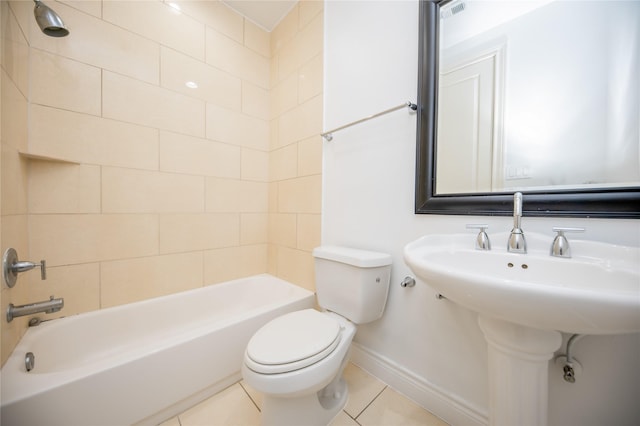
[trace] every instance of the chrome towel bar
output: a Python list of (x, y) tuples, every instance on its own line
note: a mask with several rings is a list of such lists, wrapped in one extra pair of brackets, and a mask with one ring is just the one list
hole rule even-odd
[(417, 105), (411, 102), (405, 102), (405, 103), (369, 116), (336, 128), (320, 134), (327, 141), (332, 141), (334, 132), (347, 128), (352, 126), (372, 119), (403, 108), (408, 107), (410, 110), (415, 111), (417, 110)]

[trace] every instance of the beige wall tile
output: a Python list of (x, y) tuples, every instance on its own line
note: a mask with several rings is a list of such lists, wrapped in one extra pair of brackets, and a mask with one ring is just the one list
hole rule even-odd
[(146, 127), (47, 107), (32, 105), (30, 108), (31, 120), (29, 140), (29, 151), (36, 154), (85, 163), (158, 170), (158, 130)]
[(242, 148), (242, 180), (250, 180), (263, 182), (267, 182), (269, 177), (268, 175), (269, 165), (269, 155), (267, 152), (254, 150), (246, 148)]
[(299, 2), (276, 27), (271, 33), (271, 53), (272, 57), (277, 54), (279, 50), (297, 34), (299, 26)]
[(268, 242), (268, 213), (244, 213), (240, 215), (240, 232), (241, 230), (240, 239), (240, 245), (265, 244)]
[(48, 314), (41, 318), (52, 319), (100, 309), (100, 265), (96, 263), (53, 267), (47, 267), (47, 281), (41, 281), (38, 273), (30, 273), (29, 278), (29, 302), (48, 300), (51, 295), (64, 298), (64, 308), (56, 313)]
[(87, 13), (99, 18), (102, 16), (102, 0), (57, 0), (69, 6)]
[(115, 215), (73, 214), (69, 215), (29, 215), (29, 245), (32, 259), (46, 259), (49, 266), (67, 265), (154, 255), (158, 253), (158, 216), (149, 214)]
[(298, 101), (302, 103), (318, 95), (322, 94), (323, 88), (323, 61), (322, 54), (320, 54), (312, 59), (300, 68), (298, 74), (298, 83), (299, 91), (298, 89), (299, 96)]
[(241, 148), (227, 144), (199, 138), (164, 131), (160, 133), (160, 170), (164, 171), (198, 175), (231, 178), (240, 178), (241, 172)]
[(123, 76), (108, 72), (103, 72), (103, 113), (104, 117), (181, 133), (202, 137), (205, 132), (205, 102)]
[(315, 174), (314, 176), (304, 177), (278, 182), (278, 211), (282, 213), (292, 212), (303, 213), (321, 213), (321, 176)]
[(204, 279), (206, 284), (213, 284), (248, 276), (264, 273), (267, 271), (267, 244), (233, 247), (206, 251), (204, 254)]
[(321, 244), (321, 214), (299, 214), (297, 217), (297, 236), (296, 247), (303, 250), (310, 251)]
[(299, 79), (297, 75), (291, 74), (290, 76), (277, 83), (271, 90), (271, 116), (273, 119), (294, 108), (298, 105), (298, 97)]
[(31, 102), (63, 109), (95, 115), (101, 115), (101, 69), (36, 49), (31, 49), (30, 64), (30, 96)]
[(269, 120), (270, 116), (269, 107), (270, 107), (269, 94), (269, 90), (259, 87), (247, 82), (243, 82), (242, 87), (242, 112), (248, 115), (264, 120)]
[(2, 180), (0, 184), (1, 191), (0, 198), (0, 211), (3, 216), (9, 215), (24, 214), (28, 213), (28, 202), (27, 198), (28, 180), (28, 161), (18, 154), (12, 147), (8, 147), (3, 142), (2, 147), (2, 155), (0, 161), (1, 166)]
[(268, 188), (269, 188), (268, 193), (268, 212), (272, 213), (273, 212), (277, 212), (278, 196), (278, 182), (270, 182)]
[(297, 70), (301, 66), (305, 64), (322, 52), (323, 44), (323, 15), (319, 14), (306, 26), (288, 43), (283, 46), (278, 55), (278, 67), (279, 79), (281, 80)]
[(189, 55), (197, 59), (204, 60), (204, 42), (205, 26), (201, 23), (183, 13), (179, 13), (176, 9), (163, 2), (157, 1), (137, 1), (103, 0), (103, 19), (136, 33)]
[[(2, 215), (2, 221), (0, 230), (1, 242), (1, 247), (2, 255), (9, 247), (13, 247), (17, 252), (20, 258), (29, 259), (31, 255), (29, 248), (29, 243), (28, 236), (29, 232), (27, 215), (22, 214), (17, 215)], [(0, 287), (4, 289), (8, 287), (3, 283)], [(17, 286), (12, 289), (15, 290)]]
[(268, 204), (267, 183), (216, 178), (207, 178), (206, 183), (206, 212), (241, 212), (248, 213), (267, 212)]
[(279, 117), (279, 135), (278, 146), (283, 146), (320, 134), (322, 131), (322, 96), (316, 96), (303, 104)]
[(7, 73), (10, 78), (25, 97), (28, 93), (28, 76), (29, 54), (29, 47), (21, 29), (13, 12), (8, 6), (8, 2), (2, 2), (2, 23), (0, 26), (0, 31), (2, 31), (2, 53), (1, 57), (2, 63), (2, 67)]
[[(161, 47), (161, 86), (184, 94), (188, 96), (197, 98), (227, 108), (240, 111), (241, 107), (242, 93), (240, 79), (209, 65), (169, 48)], [(193, 82), (197, 84), (197, 88), (186, 87), (186, 82)]]
[(298, 149), (298, 175), (303, 176), (322, 173), (322, 149), (323, 139), (319, 136), (315, 136), (297, 143)]
[(160, 216), (160, 253), (171, 253), (210, 249), (223, 247), (238, 246), (240, 237), (240, 219), (237, 213), (211, 213), (207, 214), (169, 214)]
[(270, 43), (270, 33), (261, 28), (248, 20), (245, 20), (244, 31), (244, 42), (245, 46), (253, 50), (263, 56), (267, 58), (271, 56)]
[(324, 7), (324, 2), (321, 0), (306, 0), (299, 2), (300, 11), (299, 12), (299, 27), (302, 28), (309, 24), (315, 17), (323, 11)]
[(195, 213), (204, 211), (204, 178), (198, 176), (107, 167), (102, 168), (102, 212), (107, 213), (158, 213), (191, 212)]
[(261, 55), (239, 43), (211, 29), (207, 28), (206, 37), (206, 63), (212, 65), (250, 82), (260, 87), (267, 89), (269, 88), (269, 59)]
[(27, 119), (27, 101), (25, 97), (4, 70), (0, 70), (1, 77), (2, 97), (2, 112), (0, 120), (2, 131), (2, 142), (8, 146), (20, 150), (26, 150), (27, 144)]
[(210, 27), (220, 33), (240, 43), (243, 43), (243, 24), (244, 18), (220, 1), (182, 0), (172, 1), (177, 4), (182, 10), (186, 14)]
[(100, 195), (100, 167), (91, 165), (81, 165), (51, 162), (47, 161), (29, 161), (28, 193), (29, 213), (99, 213), (101, 208)]
[(311, 291), (315, 291), (315, 273), (313, 257), (310, 252), (284, 247), (278, 247), (277, 252), (277, 276), (291, 282), (301, 286)]
[(298, 175), (298, 144), (293, 144), (271, 151), (270, 156), (270, 181), (278, 181), (293, 178)]
[(272, 213), (269, 216), (269, 242), (272, 244), (294, 248), (296, 247), (297, 235), (297, 221), (296, 214)]
[(267, 121), (221, 107), (208, 102), (206, 110), (207, 123), (206, 124), (206, 138), (235, 145), (247, 147), (260, 150), (267, 151), (269, 144), (269, 125)]
[(29, 28), (30, 39), (32, 47), (44, 50), (87, 64), (102, 68), (148, 82), (157, 84), (159, 80), (159, 46), (158, 42), (153, 41), (90, 15), (61, 3), (57, 3), (54, 10), (64, 18), (65, 24), (72, 29), (72, 37), (54, 38), (42, 34), (37, 25), (33, 25), (33, 6), (28, 8)]
[(101, 298), (102, 308), (106, 307), (123, 304), (197, 288), (203, 286), (203, 252), (192, 252), (151, 257), (131, 259), (102, 263), (100, 272), (101, 284)]

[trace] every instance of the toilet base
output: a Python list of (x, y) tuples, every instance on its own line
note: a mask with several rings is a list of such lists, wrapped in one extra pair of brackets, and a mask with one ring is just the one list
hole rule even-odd
[(261, 426), (327, 426), (344, 407), (348, 398), (348, 386), (340, 373), (334, 381), (320, 391), (306, 396), (293, 398), (283, 398), (264, 395), (261, 422)]

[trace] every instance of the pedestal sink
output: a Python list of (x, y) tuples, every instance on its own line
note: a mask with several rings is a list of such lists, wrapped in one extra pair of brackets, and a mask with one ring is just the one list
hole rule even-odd
[(574, 239), (571, 243), (573, 258), (553, 258), (549, 253), (553, 235), (526, 233), (528, 254), (507, 253), (506, 244), (509, 232), (490, 235), (494, 249), (487, 251), (474, 249), (475, 236), (471, 233), (446, 235), (428, 235), (408, 244), (404, 250), (405, 262), (420, 279), (451, 301), (478, 313), (480, 326), (488, 343), (490, 411), (490, 423), (494, 425), (543, 425), (547, 423), (548, 384), (547, 379), (548, 362), (561, 344), (561, 332), (585, 334), (616, 334), (640, 332), (640, 248)]

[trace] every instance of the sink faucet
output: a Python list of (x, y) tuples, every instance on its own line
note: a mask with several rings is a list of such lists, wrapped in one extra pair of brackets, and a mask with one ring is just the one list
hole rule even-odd
[(507, 248), (508, 252), (521, 253), (527, 253), (526, 242), (523, 230), (521, 228), (522, 206), (522, 193), (517, 191), (514, 195), (514, 206), (513, 213), (514, 225), (508, 240)]

